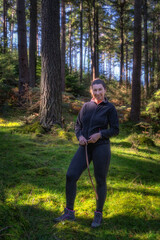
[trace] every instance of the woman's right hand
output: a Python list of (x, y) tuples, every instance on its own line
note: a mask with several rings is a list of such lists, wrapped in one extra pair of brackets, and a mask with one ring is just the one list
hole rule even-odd
[(86, 145), (87, 143), (87, 141), (85, 137), (84, 136), (80, 136), (79, 139), (79, 144), (82, 145)]

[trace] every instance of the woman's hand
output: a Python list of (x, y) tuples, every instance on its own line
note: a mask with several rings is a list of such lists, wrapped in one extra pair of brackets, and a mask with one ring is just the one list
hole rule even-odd
[(81, 136), (79, 138), (79, 144), (82, 145), (86, 145), (88, 143), (85, 137)]
[(88, 143), (94, 143), (98, 141), (101, 137), (101, 133), (96, 133), (92, 135), (89, 137)]

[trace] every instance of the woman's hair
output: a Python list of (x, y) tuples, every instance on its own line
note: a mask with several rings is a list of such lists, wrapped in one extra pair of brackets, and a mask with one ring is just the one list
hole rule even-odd
[(93, 87), (93, 85), (98, 84), (103, 84), (101, 85), (105, 88), (103, 89), (106, 89), (106, 85), (104, 81), (98, 78), (94, 79), (91, 83), (91, 87)]

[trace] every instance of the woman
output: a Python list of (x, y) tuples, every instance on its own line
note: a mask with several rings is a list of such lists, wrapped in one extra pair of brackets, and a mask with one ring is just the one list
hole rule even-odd
[[(118, 134), (119, 132), (119, 126), (117, 114), (115, 107), (105, 98), (106, 88), (104, 81), (100, 79), (95, 79), (92, 83), (90, 88), (92, 97), (91, 101), (84, 104), (78, 116), (75, 128), (76, 135), (79, 142), (79, 147), (71, 162), (67, 172), (66, 179), (66, 207), (63, 215), (55, 219), (57, 222), (65, 220), (75, 220), (74, 202), (76, 195), (76, 183), (82, 173), (87, 167), (85, 153), (85, 145), (87, 145), (88, 157), (89, 163), (93, 161), (95, 180), (96, 178), (96, 187), (98, 196), (98, 200), (96, 202), (96, 209), (93, 221), (91, 225), (93, 227), (97, 227), (101, 225), (102, 219), (102, 213), (107, 191), (106, 182), (107, 172), (108, 172), (111, 155), (110, 150), (110, 143), (109, 138)], [(110, 128), (108, 130), (108, 124)]]

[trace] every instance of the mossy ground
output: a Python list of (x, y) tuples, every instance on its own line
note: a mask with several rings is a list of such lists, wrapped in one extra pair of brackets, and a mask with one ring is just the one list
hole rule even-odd
[[(53, 219), (61, 214), (65, 206), (65, 175), (70, 161), (78, 146), (78, 143), (72, 131), (66, 131), (58, 128), (52, 129), (51, 133), (41, 134), (34, 132), (24, 133), (18, 130), (22, 128), (22, 121), (13, 122), (13, 119), (8, 120), (1, 118), (0, 135), (0, 224), (0, 238), (7, 240), (48, 240), (52, 239), (59, 240), (100, 240), (160, 240), (160, 162), (159, 155), (160, 151), (158, 147), (146, 144), (134, 146), (130, 140), (130, 135), (133, 134), (133, 129), (131, 124), (121, 124), (119, 136), (111, 139), (112, 158), (109, 172), (107, 180), (108, 188), (108, 192), (103, 214), (103, 225), (98, 229), (91, 229), (90, 225), (92, 221), (95, 208), (95, 196), (86, 170), (83, 174), (78, 182), (77, 196), (75, 205), (76, 217), (76, 222), (68, 222), (54, 223)], [(93, 176), (93, 167), (91, 163), (90, 169)]]

